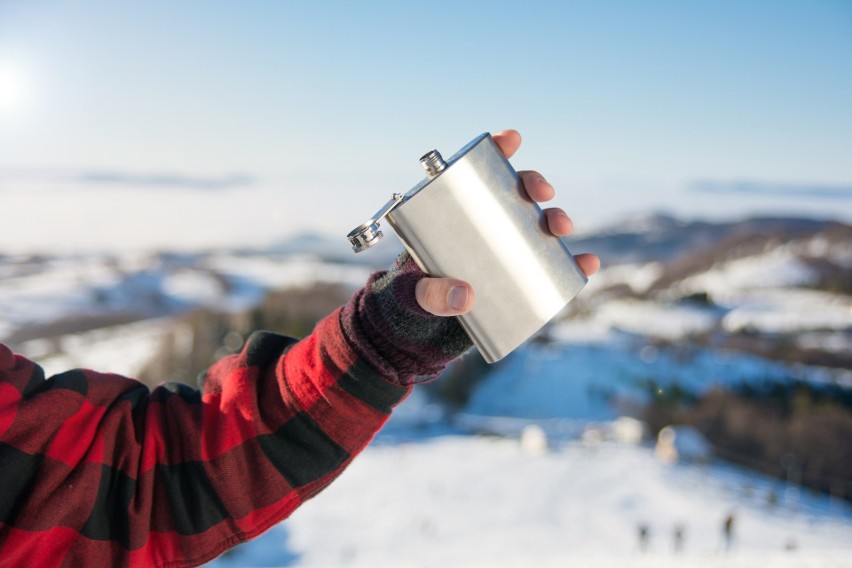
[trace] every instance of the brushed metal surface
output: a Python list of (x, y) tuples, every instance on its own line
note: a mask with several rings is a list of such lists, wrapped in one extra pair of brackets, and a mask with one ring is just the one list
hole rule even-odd
[(488, 133), (475, 139), (447, 161), (447, 167), (431, 179), (424, 180), (404, 196), (403, 202), (385, 216), (407, 249), (424, 272), (434, 276), (449, 276), (467, 281), (474, 287), (476, 302), (471, 312), (458, 318), (487, 362), (495, 362), (505, 356), (534, 334), (560, 311), (582, 288), (587, 280), (561, 239), (550, 234), (541, 208), (529, 199), (516, 172), (500, 152)]

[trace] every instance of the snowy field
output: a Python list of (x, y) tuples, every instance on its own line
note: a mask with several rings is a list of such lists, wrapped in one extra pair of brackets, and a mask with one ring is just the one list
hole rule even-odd
[[(524, 451), (517, 439), (461, 435), (453, 432), (411, 434), (411, 430), (397, 430), (392, 423), (333, 485), (269, 532), (209, 564), (210, 568), (294, 566), (303, 567), (609, 567), (628, 566), (829, 568), (852, 567), (852, 510), (845, 504), (791, 489), (786, 491), (782, 483), (723, 464), (666, 466), (655, 459), (651, 448), (606, 442), (590, 445), (576, 441), (557, 444), (548, 452), (537, 454)], [(735, 516), (732, 545), (726, 552), (722, 529), (723, 518), (732, 511)], [(639, 549), (638, 525), (648, 524), (650, 536), (646, 552)], [(674, 530), (679, 524), (684, 528), (681, 551), (675, 551)], [(778, 497), (777, 504), (771, 504), (771, 494)]]

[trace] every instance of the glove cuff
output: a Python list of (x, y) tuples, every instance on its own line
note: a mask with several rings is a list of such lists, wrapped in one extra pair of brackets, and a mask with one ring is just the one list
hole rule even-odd
[(415, 288), (420, 279), (426, 277), (406, 251), (399, 257), (391, 270), (374, 273), (363, 289), (356, 293), (341, 311), (341, 325), (348, 339), (361, 357), (393, 382), (404, 385), (432, 380), (453, 360), (471, 348), (473, 344), (456, 318), (435, 316), (422, 309), (416, 301)]

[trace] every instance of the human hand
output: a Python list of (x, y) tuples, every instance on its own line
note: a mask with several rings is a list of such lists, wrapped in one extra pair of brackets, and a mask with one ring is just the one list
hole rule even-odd
[[(475, 299), (474, 291), (469, 283), (457, 279), (425, 277), (416, 284), (415, 293), (418, 304), (427, 312), (440, 316), (455, 316), (469, 312), (473, 307)], [(536, 171), (518, 171), (528, 196), (536, 202), (544, 202), (554, 198), (555, 189)], [(549, 230), (553, 235), (561, 237), (571, 234), (573, 230), (573, 222), (561, 208), (546, 208), (544, 212)], [(515, 153), (521, 144), (520, 134), (512, 129), (492, 134), (493, 140), (507, 159)], [(579, 254), (574, 257), (579, 266), (587, 277), (593, 274), (600, 268), (600, 259), (592, 254)]]

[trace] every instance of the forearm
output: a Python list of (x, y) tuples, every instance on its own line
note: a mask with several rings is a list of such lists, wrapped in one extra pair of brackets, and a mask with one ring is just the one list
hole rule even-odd
[[(212, 494), (174, 495), (155, 486), (152, 490), (167, 521), (183, 518), (194, 520), (185, 527), (175, 526), (165, 535), (152, 525), (152, 536), (160, 542), (150, 542), (152, 558), (156, 563), (171, 557), (185, 557), (190, 565), (211, 558), (238, 542), (253, 537), (290, 515), (302, 503), (331, 483), (369, 442), (386, 421), (393, 407), (409, 393), (411, 389), (389, 382), (361, 361), (343, 338), (337, 312), (320, 322), (313, 334), (298, 342), (269, 333), (254, 334), (241, 355), (221, 361), (209, 371), (204, 388), (200, 447), (192, 474), (208, 478)], [(160, 417), (171, 420), (174, 412)]]
[[(241, 354), (224, 359), (208, 371), (202, 393), (178, 384), (159, 387), (149, 394), (141, 382), (79, 370), (43, 381), (36, 366), (5, 351), (0, 414), (0, 474), (4, 488), (0, 500), (0, 565), (87, 565), (97, 560), (106, 564), (193, 565), (208, 560), (240, 541), (250, 538), (289, 515), (294, 509), (333, 480), (383, 425), (392, 409), (411, 389), (382, 379), (371, 366), (363, 364), (344, 338), (337, 313), (322, 321), (314, 333), (300, 342), (268, 333), (254, 334)], [(57, 541), (66, 545), (45, 555)]]
[(209, 369), (201, 392), (175, 385), (159, 387), (149, 394), (142, 383), (112, 375), (76, 371), (44, 381), (37, 366), (2, 349), (0, 360), (0, 480), (4, 485), (0, 505), (0, 566), (105, 563), (184, 566), (201, 563), (276, 523), (333, 480), (368, 443), (418, 379), (431, 376), (470, 345), (453, 329), (418, 309), (406, 288), (422, 275), (397, 269), (378, 275), (344, 307), (320, 322), (314, 332), (300, 342), (269, 333), (254, 334), (241, 354), (225, 358)]

